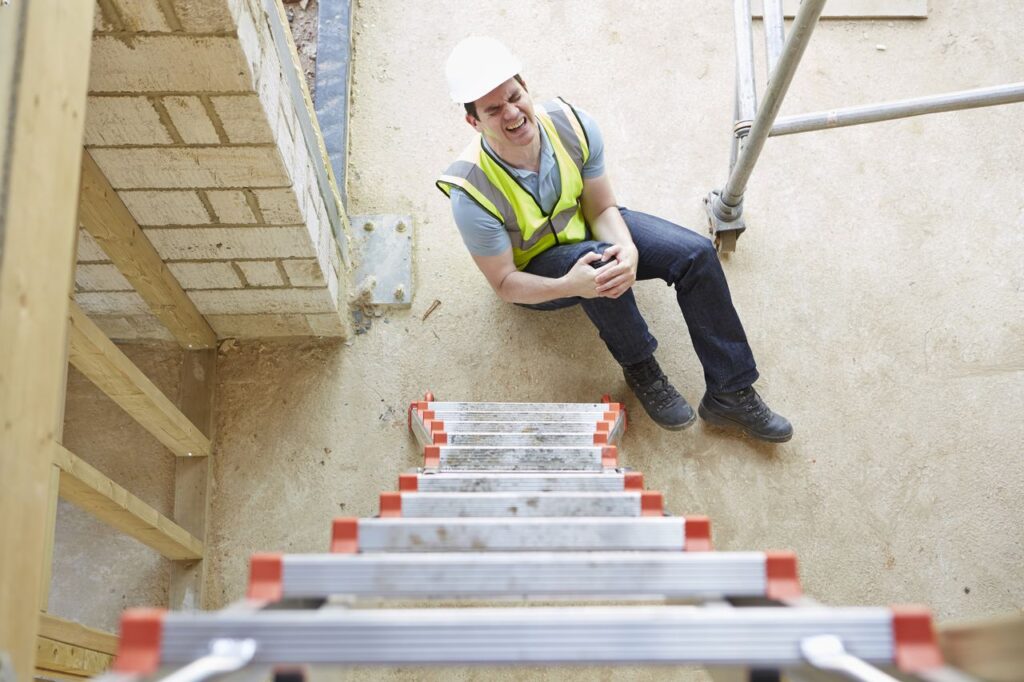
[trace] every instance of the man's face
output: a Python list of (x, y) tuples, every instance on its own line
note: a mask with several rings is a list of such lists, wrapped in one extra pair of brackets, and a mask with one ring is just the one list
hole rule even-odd
[(482, 134), (491, 144), (500, 147), (509, 145), (522, 146), (531, 144), (537, 137), (537, 133), (532, 100), (526, 89), (513, 78), (508, 80), (475, 102), (478, 119), (467, 114), (466, 119), (472, 127)]

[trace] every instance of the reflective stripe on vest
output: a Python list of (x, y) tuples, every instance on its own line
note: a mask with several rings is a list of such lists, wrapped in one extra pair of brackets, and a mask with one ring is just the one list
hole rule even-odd
[(515, 265), (521, 271), (532, 258), (555, 245), (581, 242), (589, 236), (579, 199), (583, 189), (582, 169), (589, 156), (589, 147), (585, 132), (571, 106), (559, 99), (543, 104), (537, 112), (537, 122), (544, 128), (553, 151), (561, 182), (561, 192), (550, 214), (543, 212), (536, 199), (483, 147), (480, 134), (446, 170), (437, 181), (438, 188), (448, 196), (453, 186), (462, 189), (479, 205), (503, 224), (510, 237)]

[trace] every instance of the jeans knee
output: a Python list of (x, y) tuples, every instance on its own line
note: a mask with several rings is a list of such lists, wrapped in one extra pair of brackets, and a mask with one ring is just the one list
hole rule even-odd
[(679, 246), (678, 255), (672, 268), (670, 284), (674, 284), (678, 289), (688, 277), (695, 276), (699, 277), (713, 268), (720, 268), (717, 251), (711, 241), (698, 235), (694, 235)]
[(717, 261), (718, 257), (717, 251), (712, 240), (700, 237), (699, 242), (695, 250), (697, 260), (702, 261), (709, 259)]

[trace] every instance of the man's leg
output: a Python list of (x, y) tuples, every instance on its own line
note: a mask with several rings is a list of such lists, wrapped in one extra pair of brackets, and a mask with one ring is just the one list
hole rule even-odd
[(620, 209), (639, 252), (638, 280), (661, 279), (675, 288), (677, 301), (689, 331), (692, 343), (704, 370), (707, 389), (699, 410), (705, 420), (716, 425), (737, 427), (758, 438), (778, 442), (789, 440), (793, 429), (787, 420), (771, 412), (752, 388), (759, 375), (741, 323), (733, 305), (724, 273), (713, 245), (710, 240), (687, 229), (651, 215)]
[[(595, 326), (612, 355), (623, 366), (627, 382), (654, 421), (665, 428), (675, 430), (685, 428), (695, 422), (696, 416), (692, 409), (671, 385), (652, 361), (657, 344), (638, 308), (631, 289), (617, 299), (603, 298), (566, 298), (523, 307), (540, 310), (553, 310), (579, 304)], [(602, 252), (610, 245), (604, 242), (588, 241), (570, 245), (556, 246), (536, 256), (525, 269), (529, 273), (546, 277), (556, 278), (565, 275), (583, 255), (590, 252)], [(647, 368), (639, 373), (629, 370), (636, 367)]]

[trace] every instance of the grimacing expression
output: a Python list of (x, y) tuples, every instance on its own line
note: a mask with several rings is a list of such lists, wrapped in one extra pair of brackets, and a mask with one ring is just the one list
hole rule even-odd
[(532, 143), (537, 137), (537, 132), (532, 99), (524, 86), (513, 78), (506, 81), (479, 99), (474, 102), (478, 118), (467, 114), (466, 120), (492, 144), (499, 147), (510, 146), (524, 146)]

